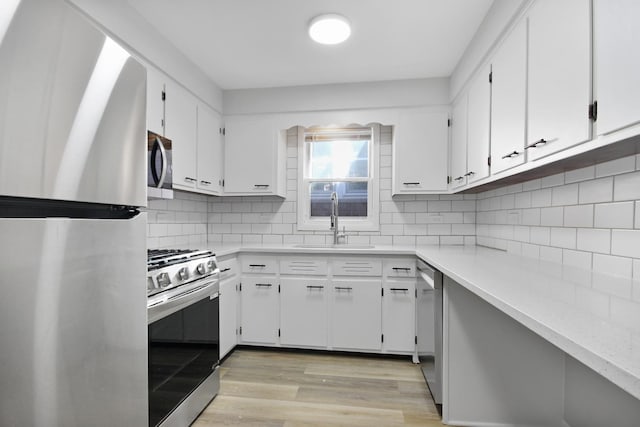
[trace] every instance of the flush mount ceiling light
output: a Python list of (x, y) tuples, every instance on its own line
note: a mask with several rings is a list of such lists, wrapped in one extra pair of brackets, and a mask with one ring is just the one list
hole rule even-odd
[(337, 14), (323, 14), (312, 19), (309, 25), (309, 36), (318, 43), (331, 45), (341, 43), (348, 39), (351, 33), (350, 22), (344, 17)]

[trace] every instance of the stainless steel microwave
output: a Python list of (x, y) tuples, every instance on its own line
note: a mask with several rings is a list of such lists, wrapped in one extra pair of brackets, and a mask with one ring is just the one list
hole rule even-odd
[(148, 131), (147, 151), (148, 171), (147, 177), (148, 187), (148, 195), (162, 197), (160, 194), (172, 193), (172, 144), (171, 140), (167, 138), (150, 131)]

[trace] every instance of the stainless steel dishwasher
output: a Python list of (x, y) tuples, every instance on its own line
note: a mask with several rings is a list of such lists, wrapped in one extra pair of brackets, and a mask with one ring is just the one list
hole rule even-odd
[(417, 266), (417, 332), (418, 356), (422, 371), (436, 406), (441, 415), (442, 409), (442, 355), (443, 351), (442, 320), (442, 289), (443, 277), (441, 272), (419, 259)]

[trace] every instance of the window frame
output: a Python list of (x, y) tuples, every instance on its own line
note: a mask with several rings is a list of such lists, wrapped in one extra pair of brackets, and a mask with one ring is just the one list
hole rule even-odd
[[(310, 128), (298, 127), (298, 173), (297, 214), (298, 218), (297, 225), (298, 231), (330, 231), (329, 217), (323, 217), (311, 218), (310, 213), (311, 206), (310, 199), (310, 183), (315, 181), (338, 182), (368, 182), (367, 217), (347, 217), (339, 216), (339, 226), (341, 231), (343, 227), (348, 231), (361, 231), (374, 232), (379, 231), (379, 162), (380, 124), (370, 124), (365, 126), (346, 126), (340, 128), (371, 128), (371, 140), (369, 148), (369, 179), (355, 178), (346, 178), (338, 180), (324, 179), (309, 179), (309, 163), (308, 146), (305, 142), (305, 133), (316, 128)], [(330, 129), (330, 127), (317, 127), (317, 129)]]

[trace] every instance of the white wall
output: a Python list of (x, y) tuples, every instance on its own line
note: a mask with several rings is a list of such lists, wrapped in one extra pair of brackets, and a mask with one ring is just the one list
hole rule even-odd
[(142, 61), (146, 65), (151, 64), (172, 78), (203, 101), (222, 114), (222, 90), (213, 82), (180, 51), (163, 38), (162, 34), (157, 30), (125, 0), (65, 0), (75, 6), (92, 19), (106, 32)]
[(500, 39), (508, 29), (510, 25), (523, 9), (531, 3), (531, 0), (495, 0), (480, 26), (450, 77), (450, 92), (449, 99), (453, 100), (463, 88), (469, 79), (473, 74), (487, 58), (496, 45), (496, 41)]
[(449, 78), (433, 78), (429, 79), (321, 85), (260, 89), (230, 90), (224, 92), (224, 111), (226, 115), (237, 114), (316, 111), (402, 107), (407, 106), (432, 106), (449, 104)]
[[(433, 195), (425, 196), (407, 195), (391, 197), (391, 150), (392, 128), (384, 125), (381, 129), (379, 173), (380, 179), (380, 232), (350, 232), (347, 227), (349, 243), (362, 244), (411, 246), (436, 244), (475, 244), (475, 195)], [(326, 232), (297, 231), (298, 147), (297, 128), (288, 131), (287, 186), (287, 198), (267, 197), (213, 197), (209, 199), (208, 240), (211, 247), (224, 243), (305, 243), (310, 244), (331, 243), (333, 238), (328, 222)]]
[(640, 278), (640, 154), (600, 164), (478, 194), (477, 209), (477, 244), (502, 249), (517, 254), (622, 276)]

